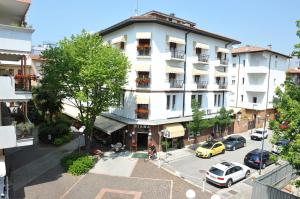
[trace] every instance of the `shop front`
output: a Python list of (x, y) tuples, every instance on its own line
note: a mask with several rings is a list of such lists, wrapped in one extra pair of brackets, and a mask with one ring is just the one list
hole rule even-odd
[(184, 140), (185, 130), (183, 126), (179, 123), (175, 123), (173, 124), (169, 124), (163, 125), (162, 136), (162, 150), (165, 151), (172, 149), (179, 149), (183, 147), (184, 145)]

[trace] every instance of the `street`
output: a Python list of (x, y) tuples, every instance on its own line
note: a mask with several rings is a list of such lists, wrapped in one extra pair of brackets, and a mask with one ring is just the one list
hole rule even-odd
[[(250, 140), (250, 133), (239, 134), (243, 136), (247, 139), (246, 147), (238, 149), (235, 151), (228, 151), (224, 154), (220, 154), (209, 159), (204, 159), (196, 157), (194, 153), (191, 153), (191, 155), (175, 160), (171, 161), (164, 165), (164, 169), (165, 168), (190, 181), (191, 181), (200, 186), (203, 186), (203, 179), (205, 179), (205, 171), (209, 170), (212, 165), (225, 161), (243, 163), (244, 157), (248, 152), (257, 148), (261, 148), (262, 141)], [(272, 133), (269, 129), (269, 134), (268, 139), (265, 139), (265, 150), (271, 151), (272, 146), (271, 141)], [(213, 192), (216, 192), (222, 188), (215, 185), (211, 184), (205, 182), (205, 188)], [(257, 170), (252, 168), (251, 169), (251, 175)]]

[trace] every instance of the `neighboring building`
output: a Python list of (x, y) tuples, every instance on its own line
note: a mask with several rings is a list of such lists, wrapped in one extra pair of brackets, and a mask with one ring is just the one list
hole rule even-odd
[(27, 64), (27, 59), (31, 52), (31, 37), (34, 30), (30, 27), (26, 27), (25, 17), (31, 2), (30, 0), (23, 1), (17, 0), (2, 0), (0, 3), (0, 177), (5, 176), (5, 164), (3, 164), (4, 159), (5, 149), (22, 146), (33, 145), (33, 139), (30, 132), (22, 132), (16, 128), (16, 124), (27, 121), (27, 103), (32, 97), (30, 90), (30, 81), (32, 77), (30, 74), (30, 65)]
[[(150, 138), (157, 146), (159, 141), (159, 132), (166, 130), (170, 138), (174, 138), (173, 142), (177, 140), (186, 141), (190, 140), (186, 129), (186, 123), (192, 120), (191, 102), (192, 98), (198, 101), (199, 109), (204, 110), (207, 118), (214, 117), (221, 107), (228, 107), (228, 101), (229, 93), (227, 85), (229, 76), (228, 72), (231, 65), (231, 49), (233, 44), (241, 43), (233, 39), (198, 29), (195, 23), (178, 18), (173, 14), (169, 15), (154, 11), (152, 11), (140, 16), (132, 17), (99, 32), (105, 41), (115, 47), (121, 49), (128, 58), (131, 64), (131, 68), (128, 74), (128, 82), (124, 87), (124, 94), (121, 100), (119, 108), (112, 108), (109, 113), (102, 114), (107, 118), (113, 119), (113, 122), (119, 121), (119, 125), (105, 123), (107, 127), (112, 126), (120, 128), (119, 133), (127, 133), (126, 142), (135, 145), (139, 148), (146, 148)], [(100, 124), (99, 129), (108, 133), (106, 128), (101, 126), (101, 121), (96, 123)]]
[(287, 73), (287, 76), (290, 76), (295, 83), (295, 84), (300, 85), (300, 66), (299, 66), (295, 68), (289, 68), (286, 73)]
[[(290, 56), (273, 51), (269, 48), (264, 48), (248, 45), (243, 47), (235, 48), (232, 51), (233, 61), (233, 69), (231, 75), (232, 76), (231, 87), (230, 106), (232, 107), (241, 108), (241, 112), (243, 116), (257, 122), (259, 118), (264, 119), (265, 117), (266, 104), (267, 102), (267, 114), (272, 116), (273, 107), (272, 102), (276, 87), (280, 86), (285, 80), (286, 76), (285, 74), (288, 68)], [(267, 97), (268, 82), (269, 80), (269, 91)]]

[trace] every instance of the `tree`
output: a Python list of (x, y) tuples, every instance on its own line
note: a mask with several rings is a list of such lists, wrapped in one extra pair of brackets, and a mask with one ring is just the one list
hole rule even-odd
[(85, 31), (78, 35), (73, 35), (60, 41), (58, 45), (43, 52), (42, 57), (46, 59), (43, 69), (43, 76), (48, 85), (48, 88), (52, 90), (58, 89), (60, 94), (65, 97), (63, 98), (76, 107), (79, 111), (78, 117), (82, 124), (86, 126), (85, 133), (86, 149), (89, 150), (90, 146), (90, 142), (93, 135), (93, 128), (96, 117), (103, 112), (108, 111), (109, 107), (117, 106), (122, 92), (122, 88), (126, 81), (126, 77), (129, 66), (129, 62), (121, 51), (108, 45), (103, 44), (102, 38), (97, 34), (90, 34)]
[[(295, 44), (294, 48), (295, 46), (295, 52), (294, 50), (293, 55), (298, 57), (299, 59), (300, 57), (300, 43), (296, 44)], [(300, 38), (300, 20), (297, 20), (296, 23), (297, 29), (298, 27), (297, 33), (296, 33), (299, 38)]]
[(188, 123), (187, 127), (189, 130), (189, 135), (191, 135), (195, 137), (200, 134), (201, 135), (202, 130), (203, 130), (212, 126), (214, 125), (210, 119), (204, 119), (205, 112), (204, 111), (200, 111), (198, 106), (198, 102), (196, 100), (192, 100), (192, 116), (193, 120), (192, 121)]
[(223, 106), (220, 110), (219, 114), (214, 118), (214, 121), (215, 125), (216, 125), (221, 128), (221, 132), (222, 136), (223, 134), (227, 129), (228, 127), (232, 122), (232, 117), (231, 119), (233, 112), (233, 110), (229, 110), (227, 111)]

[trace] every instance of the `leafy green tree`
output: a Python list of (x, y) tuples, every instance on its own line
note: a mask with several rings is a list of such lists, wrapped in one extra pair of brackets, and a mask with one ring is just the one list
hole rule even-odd
[(60, 41), (58, 45), (43, 52), (42, 56), (47, 60), (43, 67), (43, 76), (47, 81), (49, 89), (59, 89), (59, 93), (64, 96), (64, 100), (66, 100), (78, 109), (79, 113), (78, 117), (82, 124), (86, 126), (85, 133), (86, 149), (89, 150), (90, 146), (90, 142), (93, 135), (93, 128), (96, 117), (103, 112), (108, 111), (109, 107), (117, 106), (122, 92), (122, 88), (126, 81), (126, 77), (129, 67), (129, 63), (126, 56), (119, 50), (110, 46), (103, 44), (102, 38), (97, 34), (90, 34), (85, 31), (78, 35), (73, 35)]
[(187, 127), (190, 135), (195, 137), (200, 134), (201, 135), (202, 130), (213, 126), (213, 124), (211, 119), (204, 119), (205, 112), (204, 111), (200, 111), (198, 106), (198, 102), (196, 100), (192, 100), (192, 116), (193, 120), (192, 121), (188, 123)]
[[(294, 50), (293, 55), (298, 57), (299, 59), (300, 57), (300, 43), (296, 44), (295, 44), (294, 48), (295, 46), (295, 52)], [(300, 20), (297, 20), (296, 23), (297, 29), (298, 27), (297, 33), (296, 33), (299, 38), (300, 38)]]
[(227, 130), (229, 126), (232, 122), (232, 118), (233, 110), (229, 110), (227, 111), (223, 106), (220, 110), (220, 111), (216, 117), (214, 118), (214, 122), (219, 128), (220, 126), (221, 132), (222, 136), (224, 132), (227, 131)]

